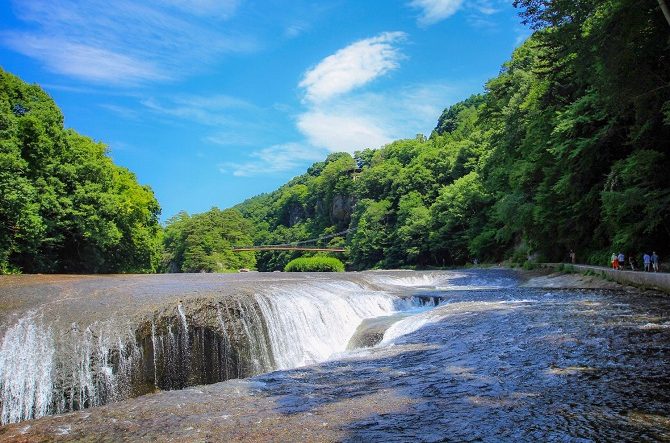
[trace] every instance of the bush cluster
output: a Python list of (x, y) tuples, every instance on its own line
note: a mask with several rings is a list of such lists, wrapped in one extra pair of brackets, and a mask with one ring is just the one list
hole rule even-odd
[(336, 258), (332, 257), (324, 257), (319, 256), (315, 257), (302, 257), (291, 260), (284, 268), (284, 272), (345, 272), (344, 264)]

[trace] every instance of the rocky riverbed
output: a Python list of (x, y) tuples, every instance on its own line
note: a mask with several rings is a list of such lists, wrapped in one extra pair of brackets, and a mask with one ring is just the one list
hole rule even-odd
[(472, 270), (440, 273), (391, 273), (333, 277), (367, 282), (359, 287), (377, 291), (440, 297), (442, 302), (435, 308), (417, 307), (413, 312), (399, 312), (397, 321), (371, 322), (375, 346), (340, 351), (322, 361), (294, 368), (261, 374), (251, 378), (150, 394), (84, 410), (0, 427), (0, 441), (486, 441), (668, 441), (670, 437), (670, 300), (665, 294), (614, 287), (564, 288), (520, 286), (543, 286), (542, 280), (530, 281), (509, 270)]

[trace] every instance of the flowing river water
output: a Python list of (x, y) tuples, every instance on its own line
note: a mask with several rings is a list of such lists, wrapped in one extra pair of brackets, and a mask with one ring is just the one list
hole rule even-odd
[(163, 275), (155, 276), (21, 276), (0, 278), (0, 441), (163, 441), (670, 441), (670, 299), (664, 294), (627, 288), (592, 289), (531, 287), (514, 271), (496, 269), (434, 272), (399, 271), (332, 274)]

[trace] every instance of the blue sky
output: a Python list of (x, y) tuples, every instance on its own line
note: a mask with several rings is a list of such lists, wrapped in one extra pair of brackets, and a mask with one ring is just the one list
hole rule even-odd
[(109, 145), (113, 160), (135, 172), (140, 182), (152, 186), (162, 206), (164, 220), (183, 210), (196, 214), (215, 206), (226, 208), (257, 194), (273, 190), (331, 152), (376, 148), (392, 140), (430, 133), (443, 108), (482, 90), (486, 80), (496, 75), (513, 50), (530, 32), (522, 26), (510, 0), (334, 0), (330, 1), (228, 0), (8, 0), (0, 3), (0, 66), (28, 82), (41, 84), (63, 110), (66, 126)]

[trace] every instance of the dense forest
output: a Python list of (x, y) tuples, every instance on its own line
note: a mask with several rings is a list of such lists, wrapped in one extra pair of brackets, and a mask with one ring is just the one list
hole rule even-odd
[(160, 209), (151, 189), (138, 184), (135, 176), (126, 169), (115, 165), (108, 156), (106, 146), (63, 126), (63, 115), (50, 97), (38, 86), (28, 84), (0, 69), (0, 273), (24, 272), (28, 273), (47, 272), (154, 272), (160, 263), (162, 229), (158, 221)]
[[(319, 237), (351, 229), (345, 235), (328, 238), (321, 245), (349, 247), (347, 258), (350, 268), (458, 265), (475, 258), (485, 262), (512, 259), (561, 260), (574, 248), (580, 261), (605, 264), (613, 250), (635, 253), (652, 248), (661, 250), (670, 243), (670, 28), (656, 0), (567, 1), (518, 0), (514, 3), (535, 34), (515, 51), (498, 76), (487, 83), (485, 92), (445, 109), (430, 137), (396, 141), (378, 150), (364, 149), (352, 155), (334, 154), (274, 192), (251, 199), (235, 207), (255, 225), (254, 240), (259, 244), (274, 244)], [(265, 252), (258, 255), (259, 270), (279, 269), (295, 255), (287, 252)]]
[(221, 272), (245, 267), (263, 270), (281, 269), (300, 252), (232, 253), (232, 245), (281, 244), (322, 237), (317, 246), (346, 247), (343, 258), (350, 269), (460, 265), (476, 258), (482, 261), (562, 260), (574, 249), (579, 261), (605, 264), (612, 252), (636, 253), (654, 248), (663, 255), (670, 241), (670, 28), (656, 0), (515, 0), (515, 6), (534, 34), (516, 49), (497, 77), (486, 83), (484, 92), (445, 109), (431, 135), (396, 141), (380, 148), (333, 154), (272, 193), (260, 195), (227, 210), (214, 209), (201, 215), (178, 214), (161, 229), (157, 221), (159, 209), (151, 189), (138, 185), (132, 173), (111, 163), (104, 146), (63, 127), (62, 114), (38, 86), (29, 86), (3, 71), (0, 95), (0, 273), (21, 270), (25, 272)]

